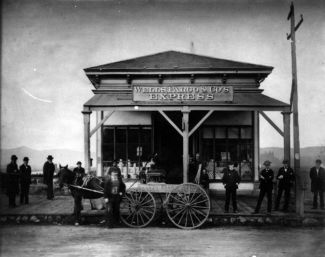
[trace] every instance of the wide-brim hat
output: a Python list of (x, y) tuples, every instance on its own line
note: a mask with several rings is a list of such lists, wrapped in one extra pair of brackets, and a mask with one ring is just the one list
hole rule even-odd
[(51, 155), (50, 155), (46, 158), (49, 160), (53, 160), (55, 158)]
[(81, 164), (80, 165), (82, 164), (81, 161), (79, 161), (75, 164), (77, 165)]
[(268, 166), (272, 163), (268, 160), (267, 160), (265, 161), (264, 161), (263, 165)]
[(23, 160), (24, 161), (29, 161), (29, 158), (28, 157), (24, 157)]
[(11, 160), (17, 160), (19, 158), (15, 155), (12, 155), (11, 158)]
[(317, 158), (316, 163), (320, 163), (321, 165), (322, 162), (319, 158), (318, 160)]
[(289, 164), (289, 161), (287, 160), (283, 160), (282, 164)]

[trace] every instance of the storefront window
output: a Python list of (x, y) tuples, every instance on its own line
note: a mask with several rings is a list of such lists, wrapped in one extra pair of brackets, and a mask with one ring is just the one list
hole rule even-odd
[[(124, 166), (138, 166), (140, 162), (146, 162), (151, 153), (151, 127), (147, 126), (143, 127), (137, 126), (118, 127), (112, 126), (105, 126), (103, 129), (103, 158), (104, 166), (110, 166), (114, 158), (121, 160)], [(137, 150), (139, 146), (141, 149), (141, 156), (138, 156)]]
[(210, 127), (203, 127), (201, 137), (202, 149), (201, 147), (202, 161), (205, 163), (210, 179), (220, 180), (223, 175), (223, 170), (227, 168), (227, 164), (231, 161), (235, 162), (237, 169), (243, 181), (253, 181), (253, 147), (252, 126), (222, 126), (218, 127), (212, 126)]

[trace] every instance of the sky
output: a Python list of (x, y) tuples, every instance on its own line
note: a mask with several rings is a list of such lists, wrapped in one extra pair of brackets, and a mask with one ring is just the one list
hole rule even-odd
[[(195, 53), (213, 57), (273, 66), (274, 70), (261, 86), (265, 94), (288, 103), (290, 94), (291, 80), (291, 58), (290, 41), (285, 40), (290, 24), (286, 19), (291, 1), (282, 0), (199, 0), (195, 1), (177, 0), (118, 1), (108, 0), (3, 0), (2, 4), (1, 107), (1, 148), (13, 148), (21, 146), (27, 146), (38, 150), (63, 148), (83, 151), (83, 118), (81, 112), (83, 104), (93, 95), (92, 91), (93, 87), (85, 75), (84, 68), (168, 50), (190, 52), (190, 45), (193, 41)], [(325, 135), (323, 127), (325, 123), (325, 0), (296, 0), (295, 5), (297, 22), (301, 12), (304, 16), (304, 22), (296, 33), (299, 99), (300, 140), (302, 146), (325, 146)], [(260, 135), (261, 147), (283, 146), (283, 139), (261, 116)], [(283, 123), (280, 112), (267, 113), (281, 128)]]

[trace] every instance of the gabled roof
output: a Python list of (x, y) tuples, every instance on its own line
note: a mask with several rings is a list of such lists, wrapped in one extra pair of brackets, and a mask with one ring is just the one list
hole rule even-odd
[(272, 71), (273, 67), (261, 65), (247, 63), (228, 60), (181, 52), (175, 51), (168, 51), (154, 54), (131, 59), (106, 64), (92, 67), (85, 69), (85, 72), (106, 71), (128, 71), (151, 70), (157, 71), (158, 70), (192, 70), (231, 70), (236, 71), (240, 70), (251, 71), (263, 71), (269, 73)]

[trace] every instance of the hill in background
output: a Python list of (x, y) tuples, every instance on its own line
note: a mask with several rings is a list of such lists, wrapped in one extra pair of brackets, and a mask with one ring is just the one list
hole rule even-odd
[[(3, 149), (1, 152), (1, 166), (2, 170), (10, 161), (10, 158), (12, 154), (18, 155), (18, 163), (21, 164), (24, 156), (28, 156), (30, 158), (30, 162), (34, 170), (41, 170), (46, 159), (49, 154), (54, 155), (54, 163), (63, 165), (76, 166), (76, 162), (80, 160), (83, 161), (83, 154), (81, 151), (77, 151), (64, 149), (42, 150), (35, 150), (24, 146), (19, 148), (9, 149)], [(315, 159), (319, 158), (325, 162), (325, 146), (318, 146), (316, 147), (307, 147), (301, 149), (301, 168), (308, 169), (314, 165)], [(260, 153), (260, 161), (262, 164), (265, 160), (269, 160), (272, 162), (274, 167), (278, 167), (282, 165), (283, 155), (283, 148), (279, 147), (272, 147), (268, 148), (261, 148)], [(94, 153), (92, 153), (92, 157), (96, 157)], [(292, 151), (291, 157), (293, 157), (293, 153)]]

